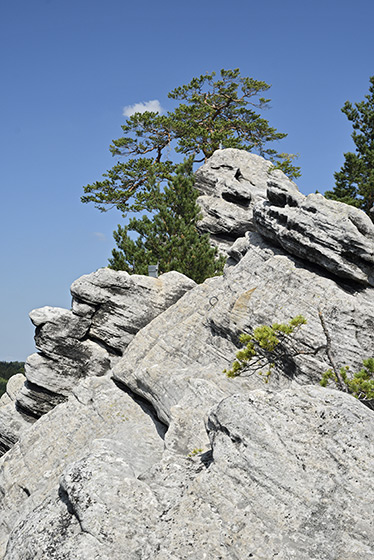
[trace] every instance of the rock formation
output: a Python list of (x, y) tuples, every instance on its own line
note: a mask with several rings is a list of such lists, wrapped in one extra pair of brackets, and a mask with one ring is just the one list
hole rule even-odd
[[(218, 151), (196, 174), (202, 212), (201, 231), (208, 231), (228, 258), (224, 275), (197, 285), (179, 273), (168, 273), (156, 279), (101, 269), (72, 283), (72, 310), (45, 308), (31, 312), (38, 352), (27, 359), (25, 385), (9, 388), (9, 400), (0, 406), (0, 531), (0, 560), (105, 560), (142, 559), (173, 560), (196, 558), (238, 560), (370, 560), (373, 554), (372, 504), (374, 500), (374, 412), (346, 393), (318, 386), (322, 373), (334, 363), (359, 368), (363, 359), (374, 355), (374, 291), (373, 282), (374, 226), (362, 212), (316, 195), (303, 196), (292, 182), (260, 157), (231, 149)], [(276, 366), (268, 382), (249, 370), (236, 379), (228, 379), (222, 371), (231, 365), (237, 351), (239, 334), (262, 324), (287, 321), (299, 313), (308, 320), (295, 337), (295, 345)]]
[[(256, 202), (266, 199), (267, 182), (269, 178), (269, 172), (272, 166), (270, 162), (258, 156), (234, 149), (217, 150), (213, 155), (196, 173), (196, 187), (200, 193), (198, 202), (202, 210), (202, 219), (198, 227), (202, 233), (209, 233), (213, 242), (224, 251), (237, 239), (243, 236), (246, 232), (255, 230), (253, 218), (253, 209)], [(276, 176), (283, 178), (284, 176), (279, 170), (273, 170)]]
[(36, 328), (35, 339), (38, 352), (28, 357), (25, 366), (27, 380), (16, 396), (15, 402), (0, 411), (0, 451), (4, 452), (17, 441), (20, 431), (57, 405), (65, 401), (77, 383), (88, 376), (101, 376), (107, 373), (139, 330), (176, 301), (188, 290), (195, 286), (195, 282), (176, 272), (170, 272), (158, 279), (101, 269), (96, 272), (82, 277), (73, 283), (71, 288), (72, 298), (72, 310), (46, 307), (32, 311), (29, 316)]

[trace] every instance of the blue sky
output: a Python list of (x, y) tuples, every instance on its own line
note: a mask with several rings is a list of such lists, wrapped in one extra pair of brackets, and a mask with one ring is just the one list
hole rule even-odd
[(123, 219), (117, 211), (102, 214), (93, 207), (81, 204), (82, 186), (97, 180), (114, 162), (108, 150), (111, 139), (120, 137), (124, 106), (156, 99), (166, 110), (173, 108), (166, 94), (172, 89), (205, 72), (239, 67), (242, 74), (270, 83), (271, 108), (265, 113), (271, 125), (289, 136), (276, 147), (281, 151), (298, 153), (303, 176), (297, 182), (304, 194), (333, 187), (333, 174), (343, 163), (343, 153), (353, 149), (350, 124), (340, 109), (346, 100), (361, 101), (368, 91), (370, 75), (374, 75), (373, 0), (255, 1), (249, 0), (178, 2), (169, 0), (133, 2), (116, 0), (3, 0), (0, 4), (0, 185), (1, 191), (0, 360), (23, 360), (34, 351), (33, 328), (28, 317), (29, 310), (46, 305), (70, 308), (70, 285), (76, 278), (106, 265), (113, 247), (112, 232)]

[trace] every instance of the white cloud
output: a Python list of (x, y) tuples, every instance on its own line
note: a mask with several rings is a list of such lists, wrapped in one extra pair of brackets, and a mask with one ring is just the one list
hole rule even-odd
[(157, 100), (152, 100), (145, 102), (141, 102), (126, 106), (123, 109), (123, 114), (125, 117), (129, 117), (137, 112), (142, 113), (146, 112), (146, 111), (162, 113), (162, 108), (159, 101)]
[(105, 234), (100, 232), (93, 232), (93, 234), (98, 240), (102, 241), (106, 241), (107, 238)]

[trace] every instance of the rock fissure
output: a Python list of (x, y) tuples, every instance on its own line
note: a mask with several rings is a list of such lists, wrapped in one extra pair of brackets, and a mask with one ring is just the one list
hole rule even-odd
[(155, 426), (158, 433), (162, 439), (165, 439), (165, 435), (169, 427), (170, 426), (160, 419), (155, 408), (152, 403), (148, 400), (141, 394), (137, 394), (124, 383), (116, 379), (112, 379), (114, 385), (118, 387), (122, 391), (129, 395), (133, 400), (142, 410), (146, 415), (150, 417)]
[[(199, 226), (229, 258), (223, 277), (212, 278), (199, 286), (178, 272), (163, 274), (157, 279), (104, 269), (77, 279), (72, 286), (72, 310), (46, 307), (31, 312), (39, 352), (28, 357), (24, 377), (9, 386), (0, 403), (0, 448), (5, 454), (0, 460), (0, 559), (106, 560), (112, 558), (167, 560), (199, 558), (230, 560), (246, 558), (288, 560), (349, 558), (353, 560), (371, 560), (374, 547), (371, 505), (374, 501), (374, 417), (372, 411), (345, 392), (319, 387), (319, 380), (326, 369), (346, 364), (358, 372), (364, 359), (374, 356), (374, 276), (373, 272), (374, 226), (361, 211), (313, 194), (306, 196), (280, 171), (259, 156), (233, 149), (219, 150), (195, 173), (202, 216)], [(235, 358), (240, 332), (251, 333), (256, 326), (287, 322), (299, 313), (308, 319), (285, 354), (276, 353), (277, 366), (265, 385), (258, 374), (229, 379), (222, 372)]]
[(89, 332), (86, 336), (84, 340), (88, 340), (96, 344), (105, 350), (109, 355), (117, 357), (121, 357), (123, 354), (123, 352), (117, 348), (111, 346), (99, 338), (94, 336)]
[(81, 533), (89, 535), (93, 538), (98, 542), (101, 542), (95, 535), (85, 528), (79, 515), (76, 509), (73, 504), (70, 500), (67, 492), (60, 486), (58, 492), (58, 496), (61, 502), (65, 505), (68, 512), (77, 522)]

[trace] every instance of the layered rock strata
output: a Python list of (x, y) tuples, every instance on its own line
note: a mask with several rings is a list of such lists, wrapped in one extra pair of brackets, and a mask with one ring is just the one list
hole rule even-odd
[[(201, 194), (197, 200), (202, 212), (202, 218), (199, 224), (199, 228), (202, 233), (209, 233), (213, 242), (223, 251), (227, 250), (237, 238), (241, 237), (248, 231), (253, 231), (255, 228), (253, 220), (253, 208), (256, 203), (266, 198), (267, 181), (272, 167), (271, 163), (256, 155), (235, 149), (217, 150), (213, 155), (202, 167), (197, 170), (195, 186)], [(285, 179), (283, 173), (278, 170), (274, 170), (275, 175)]]
[[(103, 269), (74, 282), (72, 311), (45, 307), (32, 313), (39, 353), (28, 358), (26, 385), (0, 411), (0, 441), (7, 452), (0, 460), (0, 558), (6, 560), (112, 560), (135, 559), (179, 560), (196, 558), (238, 560), (249, 558), (256, 560), (371, 560), (374, 547), (371, 507), (373, 502), (374, 412), (349, 395), (317, 386), (322, 373), (333, 364), (358, 369), (363, 359), (374, 355), (374, 290), (372, 282), (373, 227), (360, 211), (310, 195), (304, 198), (293, 183), (263, 159), (237, 150), (221, 150), (196, 174), (203, 214), (201, 228), (211, 232), (228, 259), (224, 275), (198, 285), (174, 272), (156, 279), (126, 275)], [(299, 330), (266, 383), (249, 367), (240, 378), (228, 379), (222, 371), (231, 365), (239, 346), (238, 335), (264, 323), (286, 322), (301, 313), (308, 323)], [(14, 429), (6, 441), (6, 428), (20, 418), (27, 424)]]
[(346, 279), (366, 285), (374, 286), (374, 225), (369, 217), (357, 208), (335, 201), (325, 199), (321, 194), (311, 194), (306, 197), (293, 188), (289, 182), (271, 180), (268, 185), (267, 200), (254, 207), (254, 221), (258, 232), (290, 253), (324, 268), (339, 278)]
[(17, 398), (17, 404), (24, 410), (36, 416), (42, 415), (59, 403), (64, 401), (78, 381), (87, 376), (101, 376), (108, 372), (138, 331), (177, 300), (188, 290), (196, 285), (193, 281), (176, 272), (170, 272), (159, 278), (153, 278), (114, 271), (106, 268), (80, 278), (71, 285), (73, 299), (71, 311), (47, 307), (30, 312), (30, 317), (36, 328), (35, 342), (39, 353), (31, 355), (27, 360), (25, 367), (27, 382)]
[(175, 302), (187, 291), (194, 287), (195, 283), (183, 275), (176, 272), (167, 273), (158, 278), (133, 275), (108, 269), (101, 269), (96, 272), (82, 277), (73, 283), (71, 291), (73, 297), (71, 310), (47, 307), (32, 311), (29, 316), (36, 328), (35, 341), (38, 352), (28, 357), (25, 365), (26, 381), (17, 394), (15, 401), (6, 408), (0, 409), (0, 450), (4, 452), (17, 441), (20, 431), (26, 428), (36, 419), (67, 399), (73, 388), (86, 377), (105, 375), (119, 358), (136, 333), (140, 329)]

